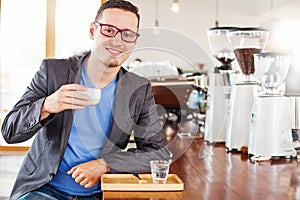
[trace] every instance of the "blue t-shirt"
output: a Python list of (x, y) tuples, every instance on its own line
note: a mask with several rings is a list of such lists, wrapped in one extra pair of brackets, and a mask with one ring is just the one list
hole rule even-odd
[[(99, 103), (94, 106), (88, 106), (81, 110), (75, 110), (70, 136), (68, 142), (67, 147), (55, 178), (49, 183), (58, 189), (72, 195), (77, 195), (86, 196), (101, 192), (100, 183), (91, 188), (86, 188), (75, 182), (71, 175), (66, 174), (73, 167), (79, 164), (93, 160), (98, 159), (102, 148), (111, 130), (113, 115), (114, 94), (117, 82), (117, 77), (114, 80), (101, 90), (101, 98)], [(81, 84), (94, 89), (95, 87), (87, 75), (85, 67), (85, 62), (82, 63), (82, 75)]]

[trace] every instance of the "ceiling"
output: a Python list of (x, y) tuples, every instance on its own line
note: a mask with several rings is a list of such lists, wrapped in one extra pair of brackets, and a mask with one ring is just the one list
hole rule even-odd
[[(219, 1), (219, 8), (221, 12), (221, 10), (223, 6), (227, 8), (228, 9), (229, 8), (233, 10), (238, 10), (240, 9), (250, 14), (262, 14), (269, 11), (276, 9), (282, 8), (296, 2), (300, 2), (299, 0), (249, 0), (228, 0), (224, 1), (220, 0), (213, 0), (215, 1)], [(185, 2), (182, 0), (181, 3)], [(227, 6), (230, 5), (229, 7)]]

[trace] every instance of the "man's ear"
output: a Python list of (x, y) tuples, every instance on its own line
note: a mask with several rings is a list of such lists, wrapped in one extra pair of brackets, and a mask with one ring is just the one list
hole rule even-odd
[(90, 25), (89, 33), (90, 39), (94, 39), (94, 37), (95, 25), (96, 24), (92, 23)]

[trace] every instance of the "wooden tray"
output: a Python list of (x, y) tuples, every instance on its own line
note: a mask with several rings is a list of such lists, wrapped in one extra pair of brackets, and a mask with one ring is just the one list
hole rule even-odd
[(141, 182), (137, 177), (136, 177), (132, 174), (104, 174), (101, 178), (101, 189), (105, 191), (105, 190), (120, 191), (176, 191), (183, 190), (184, 188), (184, 184), (180, 178), (175, 174), (169, 174), (167, 178), (167, 182), (164, 184), (153, 184), (151, 174), (139, 174), (139, 175), (142, 180)]

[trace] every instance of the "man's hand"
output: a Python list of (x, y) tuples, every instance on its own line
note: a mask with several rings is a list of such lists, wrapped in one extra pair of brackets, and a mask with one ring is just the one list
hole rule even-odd
[(105, 159), (100, 159), (98, 160), (94, 160), (87, 162), (83, 163), (73, 167), (72, 169), (67, 172), (70, 175), (72, 175), (72, 177), (75, 181), (77, 183), (86, 188), (90, 188), (94, 186), (99, 182), (102, 175), (108, 172), (109, 172), (109, 168), (107, 164), (104, 160)]
[(45, 98), (45, 100), (42, 107), (41, 116), (41, 120), (47, 118), (50, 114), (54, 113), (58, 113), (64, 110), (71, 109), (82, 109), (89, 104), (89, 97), (86, 95), (79, 92), (82, 91), (86, 91), (87, 87), (77, 84), (68, 84), (60, 87), (57, 91)]

